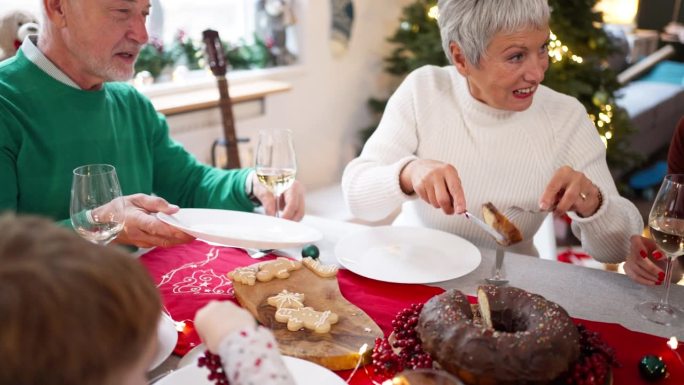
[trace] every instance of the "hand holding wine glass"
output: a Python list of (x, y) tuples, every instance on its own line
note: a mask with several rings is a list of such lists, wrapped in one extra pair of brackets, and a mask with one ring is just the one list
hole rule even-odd
[(292, 138), (291, 131), (279, 129), (265, 130), (259, 131), (259, 139), (256, 154), (256, 175), (260, 183), (266, 187), (275, 197), (275, 216), (279, 217), (281, 195), (292, 185), (295, 179), (296, 171), (296, 164), (295, 153)]
[(659, 248), (667, 257), (667, 264), (664, 281), (665, 287), (665, 293), (659, 302), (648, 301), (641, 303), (636, 306), (637, 311), (646, 319), (660, 324), (677, 326), (684, 325), (684, 311), (668, 303), (674, 259), (684, 254), (684, 174), (671, 174), (666, 176), (657, 195), (649, 216), (649, 227), (651, 236)]
[(73, 179), (71, 193), (70, 216), (72, 224), (76, 232), (84, 238), (94, 243), (105, 245), (112, 241), (123, 229), (125, 217), (125, 205), (115, 168), (111, 165), (101, 164), (94, 164), (77, 167), (73, 172)]

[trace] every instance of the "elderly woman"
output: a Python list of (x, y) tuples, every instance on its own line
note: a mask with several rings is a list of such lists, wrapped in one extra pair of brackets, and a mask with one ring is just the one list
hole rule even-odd
[(458, 234), (485, 248), (495, 246), (494, 240), (461, 215), (466, 209), (478, 214), (483, 203), (491, 201), (521, 229), (525, 238), (511, 249), (525, 254), (537, 254), (531, 239), (549, 212), (566, 213), (573, 219), (573, 230), (588, 253), (605, 263), (623, 261), (628, 252), (630, 235), (642, 231), (642, 220), (635, 206), (618, 194), (605, 160), (605, 148), (584, 108), (577, 100), (541, 85), (548, 64), (549, 10), (546, 0), (440, 0), (438, 18), (444, 50), (452, 65), (441, 68), (426, 65), (408, 76), (390, 99), (379, 127), (369, 139), (360, 156), (346, 167), (342, 182), (345, 198), (352, 214), (367, 220), (381, 220), (403, 205), (403, 210), (394, 223), (426, 226)]

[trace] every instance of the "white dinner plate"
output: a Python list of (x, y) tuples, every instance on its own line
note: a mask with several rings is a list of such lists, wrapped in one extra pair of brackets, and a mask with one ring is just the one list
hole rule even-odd
[(180, 209), (177, 213), (170, 215), (157, 212), (157, 217), (162, 221), (202, 240), (235, 247), (265, 249), (276, 249), (300, 246), (318, 241), (322, 238), (321, 232), (301, 223), (260, 214), (216, 209)]
[(382, 226), (373, 227), (355, 232), (340, 240), (335, 247), (335, 255), (340, 264), (355, 273), (365, 277), (377, 280), (396, 283), (429, 283), (445, 281), (463, 276), (475, 270), (481, 261), (481, 254), (477, 247), (468, 241), (456, 235), (428, 228), (418, 227)]
[[(330, 370), (311, 362), (296, 358), (284, 356), (283, 360), (287, 368), (291, 374), (297, 385), (346, 385), (345, 381)], [(206, 378), (209, 372), (205, 367), (201, 368), (194, 364), (182, 367), (173, 372), (156, 383), (156, 385), (213, 385), (213, 383)]]
[(158, 325), (157, 335), (158, 339), (158, 348), (157, 353), (149, 369), (152, 370), (156, 368), (170, 356), (176, 346), (178, 335), (175, 323), (166, 313), (162, 312)]

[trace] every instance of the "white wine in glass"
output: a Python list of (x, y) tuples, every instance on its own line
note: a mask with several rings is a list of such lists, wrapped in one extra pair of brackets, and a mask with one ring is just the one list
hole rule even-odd
[(268, 190), (274, 194), (275, 200), (275, 216), (279, 218), (280, 203), (281, 195), (293, 184), (296, 174), (296, 160), (291, 131), (283, 129), (266, 129), (260, 131), (256, 154), (255, 168), (257, 178)]
[(112, 241), (123, 229), (125, 218), (125, 205), (115, 168), (106, 164), (95, 164), (77, 167), (73, 172), (73, 179), (71, 193), (70, 216), (73, 227), (78, 234), (89, 241), (98, 244), (105, 245)]
[(684, 312), (678, 308), (669, 303), (669, 296), (674, 260), (684, 254), (684, 174), (671, 174), (666, 176), (657, 195), (649, 215), (649, 227), (651, 236), (660, 250), (666, 255), (665, 290), (664, 296), (658, 302), (650, 301), (641, 303), (636, 306), (637, 311), (645, 318), (653, 322), (664, 325), (679, 326), (684, 325)]

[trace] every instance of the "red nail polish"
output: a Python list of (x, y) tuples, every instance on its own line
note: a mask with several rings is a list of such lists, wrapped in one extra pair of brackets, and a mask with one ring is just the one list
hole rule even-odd
[(642, 258), (646, 258), (647, 256), (647, 254), (645, 250), (640, 250), (639, 253)]
[(654, 254), (653, 255), (656, 260), (662, 259), (663, 255), (660, 251), (656, 251), (652, 253)]
[(663, 281), (665, 277), (665, 273), (664, 272), (660, 272), (659, 271), (658, 276), (659, 281)]
[(658, 285), (662, 285), (663, 281), (658, 281), (654, 284)]

